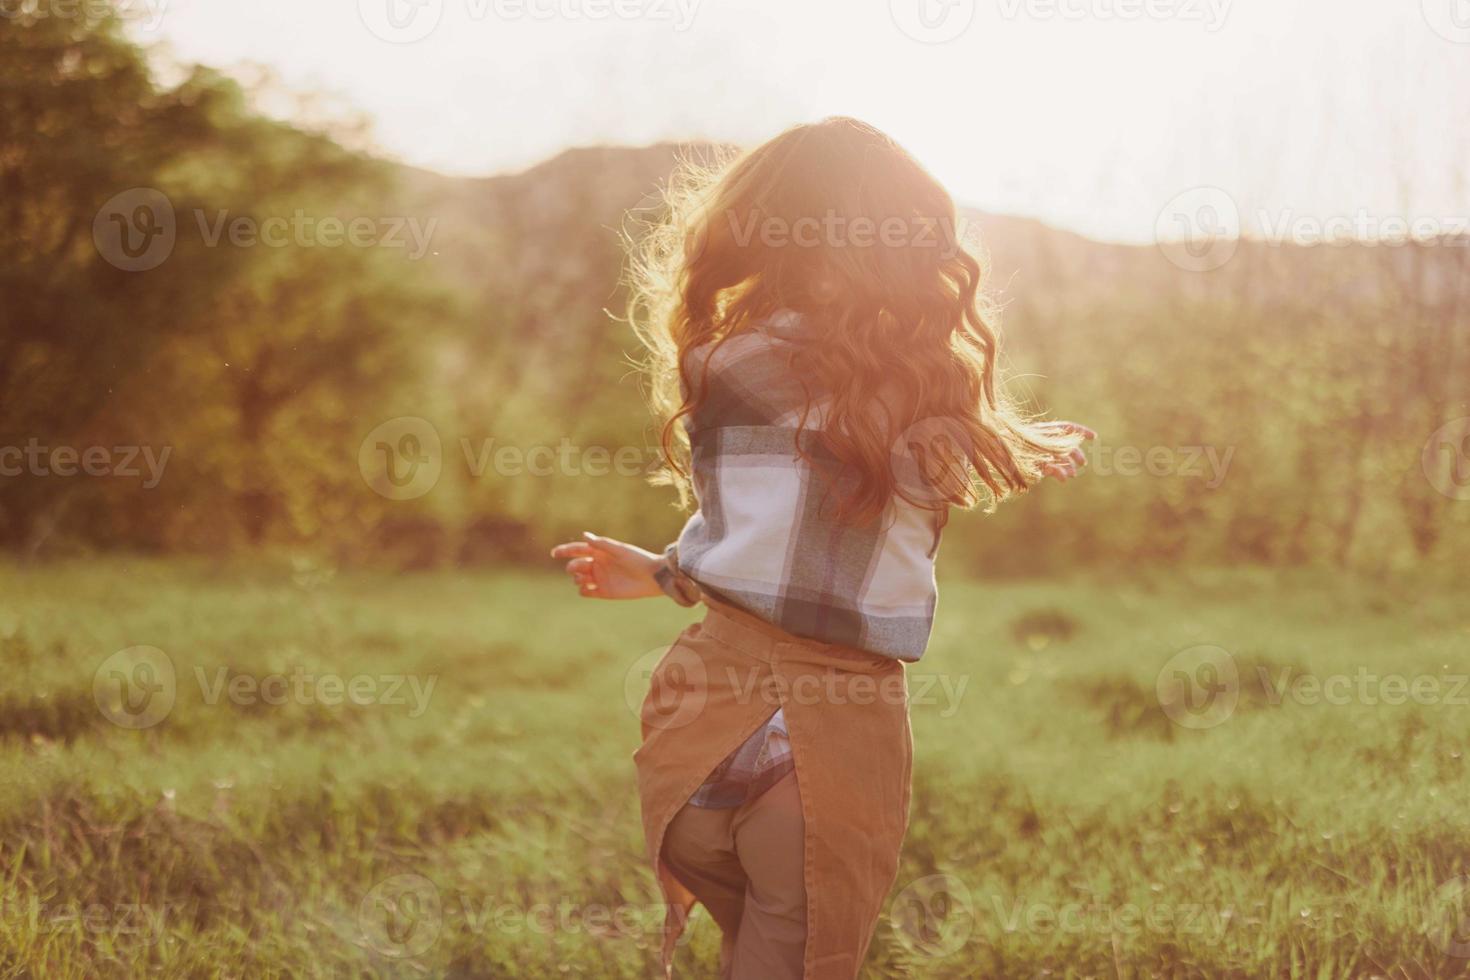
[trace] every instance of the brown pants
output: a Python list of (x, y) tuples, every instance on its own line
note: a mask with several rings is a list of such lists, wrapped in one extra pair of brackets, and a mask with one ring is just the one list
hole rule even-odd
[[(858, 650), (797, 638), (756, 617), (708, 598), (707, 618), (686, 628), (655, 668), (641, 711), (643, 741), (635, 755), (647, 851), (667, 906), (660, 957), (664, 977), (672, 976), (673, 955), (697, 896), (670, 868), (670, 857), (682, 856), (692, 885), (701, 877), (725, 883), (705, 885), (717, 922), (736, 926), (725, 942), (732, 964), (740, 941), (769, 950), (795, 946), (789, 940), (757, 941), (771, 894), (798, 895), (795, 883), (783, 889), (775, 875), (801, 867), (805, 901), (802, 980), (855, 980), (898, 870), (899, 853), (908, 817), (911, 746), (903, 664)], [(768, 719), (778, 704), (784, 710), (795, 766), (795, 787), (772, 789), (743, 816), (688, 813), (688, 800), (712, 770)], [(787, 821), (802, 847), (746, 844), (746, 839), (784, 839), (787, 835), (758, 830), (766, 823), (756, 817), (784, 799), (799, 805), (801, 822)], [(719, 849), (677, 843), (665, 848), (666, 838), (720, 820), (730, 821), (720, 839), (725, 856), (734, 855), (739, 867), (706, 868)], [(788, 976), (784, 969), (766, 974), (756, 965), (743, 975)], [(760, 925), (749, 926), (751, 908)]]
[(803, 855), (804, 824), (796, 772), (791, 772), (758, 797), (738, 807), (714, 809), (685, 805), (674, 818), (665, 837), (663, 857), (671, 872), (698, 898), (724, 933), (723, 976), (729, 980), (801, 980), (806, 936), (806, 900)]

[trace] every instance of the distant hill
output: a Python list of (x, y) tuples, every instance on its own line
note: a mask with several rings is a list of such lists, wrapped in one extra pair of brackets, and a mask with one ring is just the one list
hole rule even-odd
[[(993, 263), (989, 287), (1003, 302), (1010, 366), (1024, 375), (1022, 392), (1047, 408), (1098, 422), (1109, 448), (1165, 449), (1180, 470), (1198, 447), (1236, 453), (1228, 484), (1214, 489), (1198, 474), (1175, 472), (1156, 478), (1095, 481), (1065, 499), (1079, 513), (1128, 513), (1126, 525), (1111, 526), (1066, 519), (1066, 542), (1044, 507), (1009, 509), (964, 548), (986, 569), (1025, 564), (1040, 540), (1100, 558), (1111, 545), (1146, 561), (1198, 555), (1279, 562), (1324, 553), (1343, 563), (1360, 549), (1378, 557), (1401, 553), (1406, 537), (1421, 554), (1432, 546), (1447, 503), (1418, 474), (1417, 456), (1427, 434), (1463, 408), (1470, 250), (1429, 245), (1308, 247), (1242, 240), (1223, 267), (1202, 272), (1179, 267), (1158, 247), (1098, 242), (1029, 218), (967, 211)], [(466, 426), (549, 439), (624, 442), (643, 424), (629, 361), (637, 346), (628, 328), (608, 315), (622, 312), (620, 241), (630, 211), (655, 206), (682, 148), (668, 145), (573, 149), (520, 173), (479, 179), (452, 178), (405, 168), (400, 182), (404, 213), (438, 220), (433, 264), (463, 295), (473, 328), (458, 351), (479, 394), (461, 399)], [(487, 505), (531, 523), (588, 510), (565, 482), (504, 490), (527, 495)], [(646, 489), (599, 484), (598, 517), (651, 536), (672, 525), (646, 511)], [(1339, 489), (1324, 500), (1317, 490), (1325, 480)], [(1327, 447), (1348, 431), (1358, 435), (1341, 447)], [(1379, 480), (1396, 491), (1376, 494)]]

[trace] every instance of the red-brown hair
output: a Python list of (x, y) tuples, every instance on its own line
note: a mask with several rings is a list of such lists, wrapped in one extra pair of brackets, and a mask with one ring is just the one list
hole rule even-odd
[[(983, 262), (964, 248), (954, 202), (944, 188), (890, 137), (857, 120), (839, 117), (795, 127), (715, 168), (685, 163), (666, 192), (667, 212), (632, 248), (630, 320), (646, 346), (651, 405), (662, 426), (665, 478), (690, 502), (687, 437), (678, 421), (698, 408), (707, 386), (688, 376), (690, 351), (719, 344), (785, 309), (799, 313), (814, 342), (793, 347), (794, 368), (826, 401), (826, 419), (820, 437), (843, 477), (843, 518), (862, 523), (879, 516), (895, 496), (932, 509), (996, 502), (1037, 482), (1041, 466), (1076, 446), (1078, 438), (1040, 427), (1007, 398), (996, 381), (1000, 345), (993, 306), (985, 299)], [(906, 457), (921, 464), (927, 485), (922, 493), (898, 475), (896, 461)]]

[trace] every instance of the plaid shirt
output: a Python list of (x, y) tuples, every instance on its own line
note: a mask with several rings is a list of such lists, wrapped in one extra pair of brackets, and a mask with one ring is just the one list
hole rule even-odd
[(778, 709), (765, 726), (758, 730), (712, 772), (689, 800), (692, 805), (713, 809), (735, 807), (758, 796), (795, 768), (783, 711)]
[[(708, 390), (698, 410), (684, 421), (691, 440), (694, 490), (699, 506), (673, 544), (656, 576), (664, 590), (681, 605), (695, 605), (702, 589), (795, 635), (912, 662), (920, 658), (930, 636), (937, 596), (934, 567), (943, 515), (895, 498), (880, 520), (867, 527), (837, 522), (830, 498), (823, 507), (825, 483), (797, 452), (797, 439), (810, 457), (826, 460), (817, 434), (826, 411), (821, 392), (812, 392), (812, 410), (803, 418), (808, 389), (789, 367), (791, 348), (806, 341), (802, 318), (789, 311), (721, 344), (712, 355), (704, 348), (692, 352), (689, 375), (699, 379), (708, 360)], [(691, 803), (733, 806), (747, 798), (730, 787), (732, 779), (749, 787), (770, 784), (766, 774), (791, 761), (780, 714), (716, 769)]]

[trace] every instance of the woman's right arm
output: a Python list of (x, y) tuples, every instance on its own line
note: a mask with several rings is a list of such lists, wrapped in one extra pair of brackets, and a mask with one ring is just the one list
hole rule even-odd
[(567, 542), (551, 549), (552, 558), (567, 559), (566, 570), (584, 598), (629, 599), (667, 595), (681, 605), (691, 606), (699, 601), (698, 587), (677, 568), (676, 545), (670, 544), (661, 555), (630, 544), (584, 531), (582, 541)]

